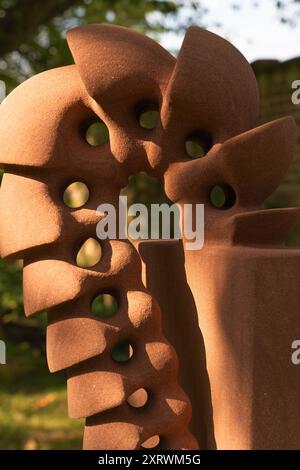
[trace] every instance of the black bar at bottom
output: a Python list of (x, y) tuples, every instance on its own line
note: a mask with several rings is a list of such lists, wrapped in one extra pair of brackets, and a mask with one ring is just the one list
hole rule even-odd
[(0, 453), (0, 465), (5, 463), (22, 467), (28, 464), (34, 466), (39, 466), (45, 464), (49, 467), (64, 464), (83, 468), (90, 467), (96, 467), (100, 468), (107, 465), (116, 466), (123, 468), (132, 468), (143, 465), (199, 465), (207, 467), (213, 464), (218, 465), (228, 464), (231, 466), (248, 464), (253, 465), (257, 464), (268, 465), (272, 464), (281, 465), (300, 461), (300, 451), (20, 451), (2, 450)]

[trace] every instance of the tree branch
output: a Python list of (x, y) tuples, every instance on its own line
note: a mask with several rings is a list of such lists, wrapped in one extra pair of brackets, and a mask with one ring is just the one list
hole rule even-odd
[(80, 0), (27, 0), (25, 3), (24, 0), (17, 0), (14, 6), (5, 10), (5, 16), (0, 19), (0, 56), (17, 49), (30, 38), (40, 25), (48, 23), (53, 17), (60, 15), (69, 8), (78, 4), (80, 4)]

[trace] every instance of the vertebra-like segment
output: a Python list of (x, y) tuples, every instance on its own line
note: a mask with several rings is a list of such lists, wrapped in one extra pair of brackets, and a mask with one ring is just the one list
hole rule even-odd
[[(147, 147), (142, 130), (136, 125), (136, 117), (129, 118), (134, 106), (148, 94), (159, 94), (165, 85), (166, 75), (173, 63), (172, 57), (149, 39), (121, 28), (109, 28), (96, 26), (96, 32), (105, 35), (107, 44), (99, 43), (104, 52), (109, 45), (109, 59), (119, 59), (113, 69), (119, 88), (121, 82), (122, 100), (129, 99), (127, 125), (120, 125), (116, 116), (111, 117), (106, 110), (107, 102), (120, 113), (120, 104), (112, 92), (115, 83), (111, 73), (100, 69), (96, 79), (102, 87), (100, 105), (96, 104), (86, 90), (75, 66), (50, 71), (33, 78), (15, 90), (1, 107), (0, 125), (2, 146), (1, 157), (5, 170), (1, 191), (1, 255), (24, 258), (24, 277), (23, 281), (25, 313), (29, 316), (48, 310), (47, 345), (48, 366), (52, 372), (66, 370), (68, 379), (68, 404), (70, 417), (85, 418), (84, 449), (138, 449), (153, 436), (160, 436), (158, 448), (173, 449), (196, 449), (199, 445), (188, 429), (191, 413), (190, 401), (177, 383), (178, 363), (175, 351), (162, 335), (160, 308), (142, 283), (140, 258), (132, 244), (126, 240), (107, 240), (102, 242), (102, 258), (93, 268), (82, 268), (76, 264), (76, 253), (85, 240), (95, 236), (96, 226), (101, 217), (95, 211), (101, 202), (114, 204), (117, 208), (120, 189), (126, 185), (129, 175), (149, 165)], [(63, 203), (63, 191), (71, 181), (83, 181), (89, 189), (89, 200), (81, 209), (70, 209)], [(100, 148), (88, 145), (84, 137), (85, 128), (95, 118), (105, 121), (110, 133), (110, 142)], [(91, 305), (94, 298), (102, 293), (111, 293), (118, 301), (118, 312), (110, 318), (98, 318), (92, 314)], [(119, 343), (126, 341), (134, 352), (125, 364), (112, 357), (112, 349)], [(139, 389), (145, 389), (149, 398), (142, 408), (133, 407), (127, 399)], [(133, 49), (124, 49), (122, 54), (128, 56), (122, 67), (115, 48), (115, 40), (131, 41)], [(146, 50), (149, 55), (145, 65), (141, 62)], [(131, 98), (128, 80), (136, 94)], [(96, 65), (91, 57), (91, 70)], [(76, 54), (80, 49), (80, 44), (76, 44)]]

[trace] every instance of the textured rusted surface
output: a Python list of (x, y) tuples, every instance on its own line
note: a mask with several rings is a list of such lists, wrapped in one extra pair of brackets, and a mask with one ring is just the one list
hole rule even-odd
[[(209, 112), (202, 114), (203, 106), (194, 106), (188, 97), (205, 100), (206, 94), (194, 88), (203, 77), (211, 78), (216, 69), (207, 65), (202, 75), (202, 37), (194, 30), (190, 53), (177, 77), (190, 67), (190, 79), (188, 71), (180, 83), (185, 99), (180, 100), (180, 93), (176, 96), (173, 91), (176, 86), (169, 85), (167, 95), (173, 105), (171, 113), (167, 99), (161, 116), (167, 133), (160, 146), (177, 155), (177, 160), (170, 163), (164, 176), (166, 194), (178, 204), (203, 202), (205, 206), (205, 243), (203, 249), (194, 251), (185, 250), (183, 257), (181, 245), (146, 242), (139, 244), (139, 250), (145, 263), (145, 282), (158, 299), (163, 311), (164, 331), (176, 349), (181, 363), (181, 382), (191, 399), (193, 408), (192, 428), (205, 448), (232, 449), (299, 449), (300, 378), (297, 369), (291, 362), (291, 343), (300, 336), (300, 325), (297, 313), (300, 300), (300, 292), (296, 285), (300, 272), (300, 250), (284, 248), (284, 243), (300, 212), (299, 208), (265, 210), (261, 209), (262, 203), (278, 186), (292, 161), (296, 139), (296, 127), (293, 119), (288, 117), (248, 130), (255, 125), (255, 118), (258, 102), (252, 87), (245, 80), (243, 91), (245, 100), (249, 92), (251, 98), (247, 114), (240, 100), (235, 106), (225, 102), (220, 90), (210, 112), (222, 115), (222, 126), (217, 120), (208, 120)], [(211, 135), (212, 145), (205, 157), (187, 162), (182, 161), (179, 141), (182, 128), (188, 136), (193, 126)], [(234, 196), (228, 207), (221, 209), (212, 206), (210, 198), (211, 189), (217, 185), (229, 186)], [(223, 95), (242, 87), (241, 75), (230, 68), (231, 86), (217, 75), (223, 85)], [(227, 56), (220, 46), (214, 57), (217, 64), (227, 64)], [(183, 298), (188, 306), (189, 314), (182, 320)], [(184, 258), (185, 272), (173, 268), (182, 265)], [(212, 103), (215, 97), (207, 82)], [(176, 66), (180, 66), (184, 45)], [(193, 342), (193, 349), (187, 346), (189, 339)], [(237, 115), (242, 122), (236, 123)], [(173, 318), (179, 327), (174, 327)]]
[[(142, 285), (140, 257), (129, 241), (107, 241), (102, 243), (103, 256), (95, 267), (86, 269), (76, 266), (75, 259), (78, 248), (85, 239), (94, 236), (97, 221), (96, 208), (102, 202), (117, 204), (120, 189), (126, 185), (128, 177), (134, 172), (157, 165), (147, 150), (153, 142), (147, 142), (146, 131), (136, 124), (135, 107), (143, 98), (155, 100), (162, 95), (174, 62), (171, 56), (152, 41), (127, 29), (93, 25), (70, 33), (69, 40), (77, 65), (47, 72), (31, 79), (12, 93), (1, 108), (1, 161), (6, 165), (1, 192), (1, 255), (24, 258), (24, 289), (25, 313), (29, 317), (47, 309), (49, 317), (47, 332), (47, 356), (51, 372), (66, 370), (68, 378), (68, 405), (70, 417), (86, 419), (84, 449), (137, 449), (152, 436), (160, 435), (159, 448), (193, 449), (199, 446), (188, 429), (192, 409), (189, 400), (177, 383), (177, 355), (162, 334), (159, 306)], [(110, 134), (110, 143), (99, 148), (90, 146), (84, 139), (80, 129), (96, 115), (107, 124)], [(63, 204), (62, 192), (70, 181), (85, 181), (91, 196), (83, 209), (71, 210)], [(103, 292), (112, 292), (118, 300), (118, 313), (110, 319), (98, 319), (91, 314), (91, 303), (94, 297)], [(133, 349), (133, 356), (126, 364), (114, 362), (110, 350), (121, 340), (129, 341)], [(144, 409), (136, 409), (126, 402), (128, 397), (140, 388), (146, 389), (149, 397)]]
[[(160, 435), (159, 449), (193, 449), (199, 446), (188, 429), (191, 413), (190, 401), (177, 383), (177, 354), (163, 336), (160, 307), (163, 311), (164, 332), (179, 354), (181, 384), (191, 399), (194, 411), (192, 428), (202, 448), (242, 448), (292, 446), (300, 433), (289, 411), (288, 433), (270, 436), (270, 429), (285, 417), (279, 405), (272, 419), (271, 408), (275, 407), (277, 389), (287, 400), (296, 398), (295, 389), (287, 390), (295, 374), (287, 358), (291, 341), (297, 332), (295, 317), (298, 295), (285, 278), (279, 263), (286, 262), (287, 276), (299, 275), (299, 251), (284, 250), (281, 245), (299, 214), (299, 209), (263, 211), (259, 206), (281, 181), (291, 161), (296, 132), (293, 120), (286, 118), (255, 128), (259, 105), (256, 82), (250, 66), (239, 52), (225, 40), (198, 28), (189, 28), (177, 61), (153, 41), (125, 28), (90, 24), (68, 33), (68, 42), (75, 60), (75, 65), (49, 71), (32, 78), (16, 89), (0, 108), (1, 161), (5, 169), (1, 192), (1, 255), (23, 258), (25, 314), (29, 316), (48, 309), (47, 354), (50, 371), (67, 370), (69, 413), (74, 418), (86, 417), (84, 449), (138, 449), (151, 436)], [(96, 208), (102, 202), (118, 205), (119, 191), (126, 185), (129, 175), (145, 171), (162, 179), (168, 196), (176, 203), (205, 203), (205, 247), (199, 251), (183, 251), (181, 243), (142, 243), (138, 248), (145, 263), (144, 279), (152, 294), (143, 287), (140, 255), (129, 241), (109, 240), (102, 243), (103, 256), (96, 266), (87, 269), (76, 266), (75, 257), (81, 242), (95, 236)], [(99, 320), (91, 315), (90, 302), (101, 292), (112, 292), (118, 299), (118, 313), (112, 318)], [(90, 198), (83, 208), (70, 210), (63, 203), (62, 195), (65, 187), (72, 181), (84, 181), (89, 188)], [(82, 129), (95, 116), (104, 121), (109, 130), (109, 142), (100, 148), (91, 146), (83, 138)], [(209, 136), (210, 145), (204, 158), (191, 160), (185, 152), (185, 139), (196, 131)], [(160, 111), (160, 120), (153, 130), (140, 128), (135, 111), (142, 103), (155, 103)], [(209, 195), (214, 185), (228, 185), (236, 199), (223, 211), (212, 207)], [(126, 364), (116, 364), (111, 357), (111, 349), (118, 341), (126, 339), (133, 345), (133, 357)], [(149, 401), (143, 409), (135, 409), (128, 404), (127, 398), (140, 387), (149, 391)], [(260, 360), (260, 354), (270, 358), (270, 348), (282, 329), (284, 334), (279, 347), (284, 356)], [(288, 380), (276, 389), (279, 373)], [(277, 279), (280, 286), (273, 298), (270, 293)], [(262, 333), (270, 327), (265, 344)], [(280, 313), (284, 305), (287, 313), (284, 320)]]

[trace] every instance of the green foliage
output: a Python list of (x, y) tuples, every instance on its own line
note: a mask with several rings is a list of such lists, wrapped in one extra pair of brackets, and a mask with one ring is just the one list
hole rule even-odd
[[(12, 90), (16, 85), (33, 74), (52, 68), (73, 63), (71, 55), (65, 40), (65, 31), (73, 27), (87, 23), (99, 23), (103, 22), (128, 26), (144, 32), (160, 32), (166, 29), (162, 22), (162, 18), (176, 15), (182, 6), (179, 1), (155, 0), (65, 0), (61, 1), (57, 0), (26, 0), (0, 0), (0, 80), (5, 81), (8, 91)], [(161, 14), (157, 19), (153, 16), (153, 12)]]
[[(35, 0), (0, 0), (0, 80), (4, 81), (9, 92), (19, 83), (34, 74), (48, 69), (72, 63), (72, 58), (65, 40), (65, 32), (69, 29), (87, 23), (99, 23), (103, 22), (128, 26), (147, 33), (157, 34), (168, 30), (179, 31), (191, 24), (202, 24), (203, 14), (207, 12), (200, 0)], [(300, 10), (291, 9), (294, 3), (298, 4), (299, 0), (273, 0), (279, 11), (279, 19), (283, 22), (295, 25), (300, 13)], [(231, 4), (234, 9), (240, 8), (244, 5), (241, 0)], [(260, 4), (261, 0), (253, 1), (254, 7)]]
[(0, 260), (0, 313), (2, 321), (7, 321), (15, 318), (19, 314), (23, 312), (22, 281), (22, 271), (21, 273), (22, 266), (21, 262), (5, 260)]
[(118, 304), (115, 298), (109, 294), (100, 294), (93, 300), (91, 308), (92, 314), (101, 318), (108, 318), (113, 316), (117, 313), (118, 309)]
[(28, 346), (22, 344), (17, 346), (7, 342), (7, 365), (0, 366), (0, 400), (1, 404), (0, 411), (0, 449), (22, 450), (47, 449), (80, 449), (84, 425), (83, 420), (70, 420), (67, 415), (66, 390), (65, 380), (63, 376), (49, 374), (45, 358)]

